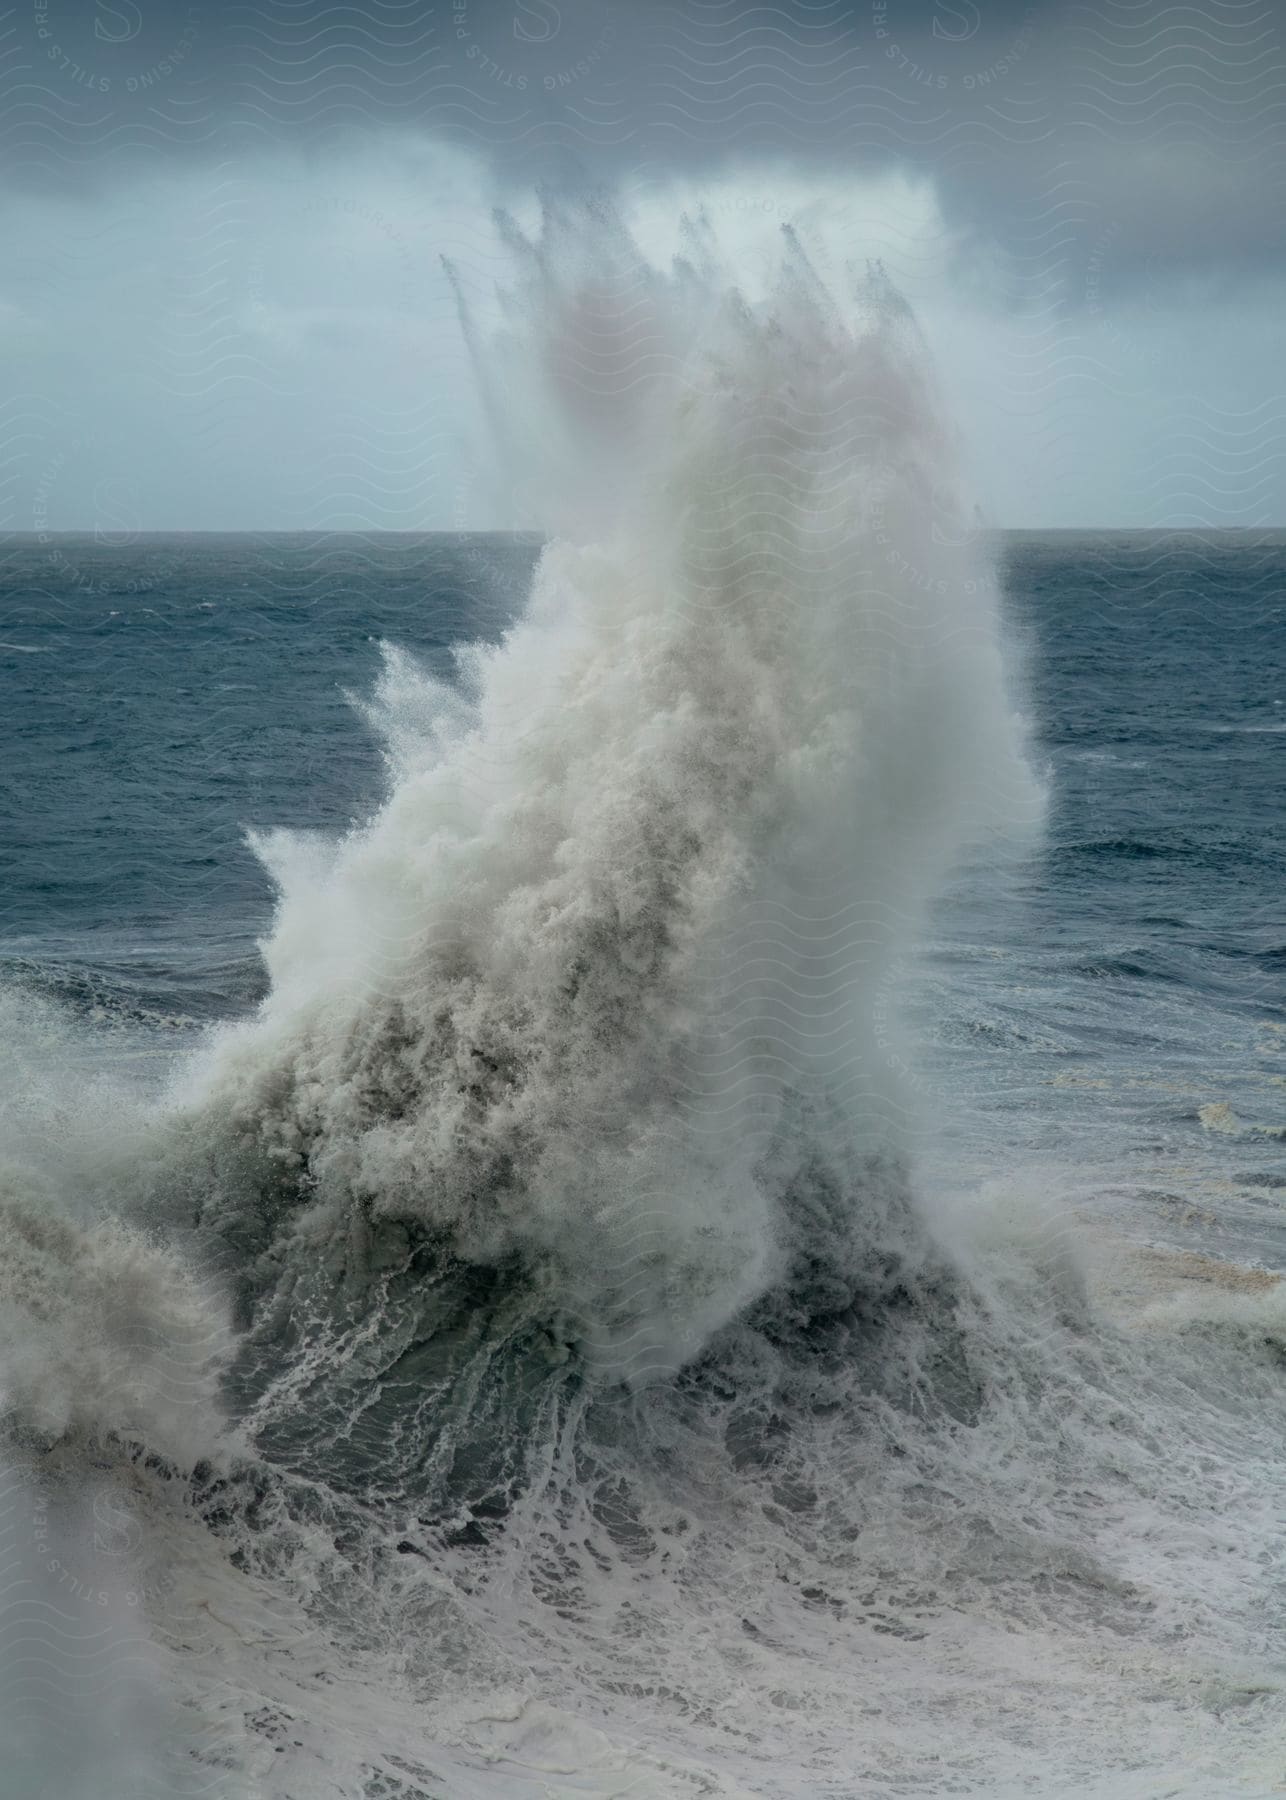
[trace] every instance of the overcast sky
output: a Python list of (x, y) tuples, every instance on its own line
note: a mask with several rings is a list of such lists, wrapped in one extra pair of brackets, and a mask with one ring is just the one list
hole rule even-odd
[(1078, 6), (971, 0), (683, 0), (460, 0), (164, 5), (154, 0), (25, 0), (0, 21), (0, 529), (456, 528), (522, 524), (488, 481), (456, 310), (441, 258), (452, 258), (467, 294), (484, 296), (505, 273), (492, 215), (497, 202), (529, 215), (538, 188), (569, 195), (610, 184), (647, 247), (663, 252), (680, 211), (703, 203), (723, 240), (749, 257), (785, 221), (882, 262), (919, 312), (964, 440), (984, 513), (1002, 526), (1259, 525), (1286, 522), (1286, 9), (1275, 0), (1097, 0)]

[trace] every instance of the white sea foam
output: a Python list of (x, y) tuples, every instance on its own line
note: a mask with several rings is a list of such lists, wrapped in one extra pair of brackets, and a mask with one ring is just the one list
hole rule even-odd
[[(914, 324), (877, 275), (846, 297), (828, 292), (789, 232), (767, 297), (748, 302), (701, 232), (671, 273), (647, 266), (614, 216), (550, 218), (534, 243), (506, 229), (520, 275), (496, 346), (469, 329), (509, 461), (563, 531), (543, 552), (527, 609), (498, 646), (462, 649), (458, 687), (438, 685), (394, 649), (370, 714), (389, 741), (393, 788), (373, 822), (337, 846), (280, 834), (254, 840), (281, 892), (265, 954), (273, 989), (256, 1021), (227, 1034), (196, 1080), (205, 1105), (283, 1167), (306, 1174), (307, 1240), (343, 1238), (350, 1266), (385, 1223), (414, 1226), (473, 1263), (532, 1262), (587, 1350), (634, 1377), (674, 1370), (784, 1269), (787, 1223), (764, 1159), (786, 1129), (789, 1098), (806, 1089), (828, 1155), (901, 1153), (900, 1094), (870, 1020), (889, 955), (906, 946), (940, 877), (966, 842), (1033, 824), (1041, 808), (1003, 672), (993, 571), (958, 523), (957, 480)], [(865, 1248), (873, 1258), (905, 1238), (904, 1224), (869, 1219)]]
[(64, 1010), (28, 992), (0, 991), (0, 1028), (4, 1079), (0, 1086), (0, 1417), (47, 1447), (68, 1436), (100, 1448), (109, 1436), (130, 1439), (188, 1466), (211, 1448), (222, 1426), (216, 1386), (229, 1339), (222, 1300), (172, 1250), (123, 1218), (142, 1183), (161, 1134), (146, 1101), (109, 1058), (105, 1071), (93, 1068), (92, 1043)]
[[(519, 273), (499, 347), (465, 309), (511, 472), (555, 526), (527, 608), (499, 646), (462, 650), (458, 685), (437, 684), (394, 648), (368, 712), (389, 745), (389, 796), (372, 821), (340, 842), (280, 833), (255, 840), (281, 891), (261, 1012), (216, 1036), (158, 1118), (58, 1087), (57, 1106), (4, 1122), (13, 1173), (0, 1311), (11, 1416), (73, 1494), (56, 1558), (91, 1588), (125, 1495), (141, 1539), (126, 1561), (154, 1647), (194, 1729), (182, 1778), (194, 1793), (402, 1796), (926, 1794), (1126, 1796), (1269, 1792), (1280, 1774), (1281, 1685), (1272, 1660), (1283, 1410), (1276, 1289), (1155, 1304), (1119, 1331), (1099, 1319), (1078, 1211), (1055, 1180), (1012, 1174), (948, 1218), (924, 1213), (905, 1165), (914, 1148), (887, 973), (964, 845), (1023, 837), (1041, 813), (1005, 677), (994, 580), (968, 518), (915, 328), (878, 279), (830, 293), (788, 234), (776, 284), (747, 299), (699, 231), (676, 271), (652, 270), (604, 212), (506, 236)], [(220, 1308), (153, 1232), (166, 1221), (233, 1278), (248, 1331), (227, 1363)], [(219, 1449), (208, 1380), (221, 1367), (245, 1460)], [(163, 1452), (169, 1466), (103, 1457), (111, 1434)], [(104, 1530), (87, 1494), (108, 1482)], [(190, 1490), (172, 1473), (200, 1455)], [(22, 1467), (20, 1513), (38, 1492)]]

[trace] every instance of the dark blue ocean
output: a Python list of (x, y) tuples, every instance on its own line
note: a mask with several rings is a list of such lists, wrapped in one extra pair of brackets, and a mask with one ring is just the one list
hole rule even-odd
[[(1286, 931), (1281, 900), (1286, 887), (1286, 536), (1234, 533), (1201, 534), (1010, 533), (1000, 551), (1011, 632), (1020, 646), (1023, 696), (1053, 796), (1046, 842), (1019, 876), (980, 867), (958, 877), (939, 909), (923, 968), (905, 971), (915, 1032), (914, 1076), (956, 1175), (963, 1155), (978, 1175), (1030, 1155), (1116, 1172), (1142, 1188), (1218, 1182), (1230, 1225), (1262, 1216), (1286, 1111)], [(355, 703), (372, 688), (386, 640), (446, 675), (452, 642), (498, 636), (524, 597), (536, 542), (499, 535), (146, 536), (121, 544), (86, 537), (9, 538), (0, 561), (3, 794), (0, 821), (0, 969), (7, 984), (54, 997), (137, 1053), (254, 1005), (264, 990), (256, 943), (272, 919), (273, 891), (245, 833), (279, 826), (335, 832), (368, 818), (385, 791), (380, 749)]]
[[(449, 685), (459, 642), (500, 641), (526, 599), (539, 544), (513, 535), (10, 537), (0, 547), (0, 1407), (7, 1422), (0, 1538), (14, 1631), (0, 1660), (1, 1794), (290, 1800), (611, 1800), (888, 1800), (971, 1793), (997, 1800), (1210, 1800), (1278, 1792), (1283, 1704), (1281, 1483), (1286, 1227), (1286, 534), (1010, 533), (997, 544), (1014, 687), (1049, 803), (1041, 841), (978, 852), (949, 878), (922, 935), (845, 1019), (834, 1085), (780, 1099), (779, 1135), (753, 1166), (719, 1110), (740, 1066), (682, 1064), (689, 993), (669, 976), (687, 874), (670, 830), (688, 759), (712, 752), (677, 815), (722, 881), (717, 819), (758, 694), (724, 688), (695, 612), (676, 642), (641, 632), (612, 692), (627, 725), (619, 784), (596, 697), (618, 674), (613, 636), (574, 695), (577, 736), (561, 739), (563, 663), (493, 659), (488, 739), (461, 738), (440, 788), (425, 718), (456, 700), (415, 680), (412, 775), (397, 765), (396, 697), (369, 709), (391, 645)], [(858, 921), (790, 939), (765, 888), (766, 940), (733, 973), (772, 999), (770, 959), (793, 945), (780, 1043), (824, 1043)], [(696, 656), (708, 707), (730, 690), (732, 734), (693, 737), (676, 701), (656, 782), (646, 757), (674, 661)], [(890, 757), (866, 788), (877, 855), (897, 849), (898, 799), (938, 791)], [(741, 1281), (762, 1172), (777, 1207), (747, 1300)], [(285, 911), (249, 838), (291, 832)], [(926, 710), (883, 720), (900, 759), (933, 733)], [(911, 1152), (866, 1151), (896, 1094)], [(389, 802), (327, 889), (325, 858)], [(487, 830), (451, 834), (481, 792)]]

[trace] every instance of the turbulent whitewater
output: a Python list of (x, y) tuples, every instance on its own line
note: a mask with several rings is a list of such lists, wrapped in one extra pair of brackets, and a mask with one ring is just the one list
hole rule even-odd
[(518, 339), (499, 350), (528, 380), (513, 387), (515, 457), (531, 422), (578, 519), (544, 551), (525, 613), (497, 648), (462, 650), (458, 684), (435, 687), (392, 651), (373, 716), (389, 730), (392, 793), (374, 822), (336, 847), (269, 838), (261, 847), (282, 893), (266, 955), (272, 991), (256, 1021), (231, 1033), (199, 1080), (220, 1130), (232, 1127), (276, 1194), (264, 1279), (275, 1289), (326, 1254), (358, 1285), (417, 1245), (531, 1285), (560, 1341), (630, 1382), (673, 1372), (806, 1252), (784, 1198), (807, 1168), (848, 1195), (835, 1240), (822, 1247), (838, 1281), (873, 1281), (921, 1247), (901, 1196), (852, 1198), (861, 1163), (898, 1155), (896, 1100), (873, 1076), (868, 1027), (873, 988), (962, 840), (1034, 810), (998, 658), (994, 583), (935, 540), (933, 505), (951, 476), (912, 325), (876, 280), (845, 315), (789, 240), (776, 286), (752, 306), (714, 264), (651, 272), (605, 220), (598, 238), (550, 222), (510, 303)]
[[(1153, 1793), (1130, 1772), (1164, 1767), (1171, 1792), (1198, 1795), (1230, 1757), (1253, 1785), (1279, 1705), (1265, 1592), (1284, 1324), (1274, 1291), (1221, 1292), (1167, 1320), (1164, 1355), (1095, 1314), (1090, 1255), (1062, 1209), (1003, 1185), (966, 1214), (917, 1179), (918, 1099), (889, 999), (944, 879), (969, 854), (1004, 872), (1037, 843), (1044, 805), (1004, 648), (997, 585), (915, 323), (876, 269), (824, 277), (789, 231), (767, 281), (727, 268), (700, 225), (671, 269), (651, 267), (609, 209), (547, 216), (533, 239), (502, 222), (514, 274), (496, 320), (461, 302), (500, 471), (550, 527), (525, 602), (497, 641), (460, 645), (448, 679), (391, 644), (365, 716), (386, 744), (386, 798), (348, 833), (256, 833), (278, 895), (258, 1007), (205, 1033), (158, 1099), (48, 1094), (8, 1121), (0, 1332), (15, 1483), (39, 1505), (53, 1595), (90, 1616), (106, 1545), (127, 1562), (149, 1708), (127, 1707), (128, 1778), (167, 1793), (400, 1796)], [(1228, 1438), (1237, 1450), (1212, 1478), (1208, 1444)]]

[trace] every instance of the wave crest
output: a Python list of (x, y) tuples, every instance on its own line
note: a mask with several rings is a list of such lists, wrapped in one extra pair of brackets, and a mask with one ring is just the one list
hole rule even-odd
[[(277, 835), (260, 846), (281, 893), (265, 953), (273, 989), (255, 1020), (224, 1035), (199, 1078), (199, 1110), (258, 1173), (225, 1186), (206, 1214), (214, 1229), (242, 1231), (247, 1204), (260, 1220), (258, 1291), (320, 1245), (350, 1284), (425, 1243), (474, 1268), (516, 1264), (590, 1360), (634, 1381), (673, 1371), (790, 1268), (801, 1214), (784, 1199), (804, 1168), (821, 1169), (858, 1210), (853, 1165), (903, 1152), (905, 1099), (870, 1022), (889, 957), (906, 946), (942, 873), (965, 842), (1040, 813), (1002, 671), (994, 581), (969, 531), (935, 529), (957, 483), (915, 327), (878, 277), (845, 303), (827, 290), (790, 233), (767, 297), (748, 301), (709, 249), (666, 274), (647, 266), (615, 220), (548, 218), (539, 240), (509, 236), (520, 268), (501, 365), (525, 370), (504, 422), (513, 462), (544, 438), (579, 537), (546, 545), (526, 609), (498, 646), (461, 651), (459, 689), (445, 690), (394, 654), (382, 690), (394, 778), (386, 803), (369, 825), (329, 848)], [(847, 1235), (849, 1252), (876, 1269), (930, 1241), (899, 1196)]]

